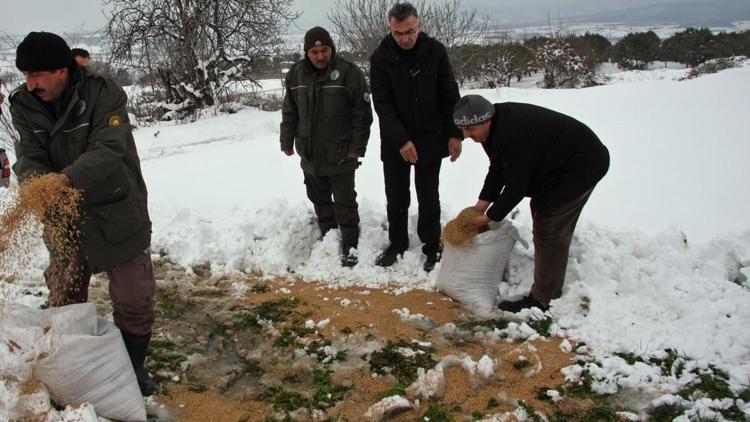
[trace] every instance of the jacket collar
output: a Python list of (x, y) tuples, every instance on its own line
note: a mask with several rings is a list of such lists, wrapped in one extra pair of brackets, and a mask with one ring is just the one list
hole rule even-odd
[(324, 81), (328, 79), (331, 73), (336, 66), (337, 62), (337, 54), (334, 53), (328, 66), (324, 69), (318, 70), (306, 56), (304, 60), (304, 65), (309, 72), (313, 75), (315, 80), (321, 81), (322, 80)]
[(26, 89), (26, 83), (21, 84), (11, 95), (12, 102), (17, 102), (48, 118), (36, 119), (31, 119), (39, 126), (50, 133), (50, 137), (63, 126), (68, 116), (80, 99), (80, 88), (88, 73), (85, 69), (74, 63), (69, 69), (70, 76), (69, 85), (63, 96), (64, 107), (57, 119), (53, 119), (51, 114), (42, 101), (35, 96)]

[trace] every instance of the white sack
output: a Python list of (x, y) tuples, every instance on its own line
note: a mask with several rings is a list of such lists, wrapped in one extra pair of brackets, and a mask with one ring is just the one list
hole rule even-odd
[(521, 241), (525, 248), (529, 246), (520, 236), (517, 230), (510, 221), (505, 220), (500, 224), (490, 223), (490, 230), (479, 234), (473, 240), (467, 241), (459, 245), (455, 245), (448, 242), (444, 243), (440, 269), (436, 283), (437, 289), (460, 302), (466, 307), (478, 313), (487, 313), (495, 309), (497, 304), (498, 288), (516, 241)]
[[(44, 333), (33, 345), (24, 345), (23, 360), (30, 363), (35, 378), (46, 386), (52, 399), (58, 404), (77, 406), (87, 402), (92, 404), (97, 414), (112, 419), (130, 421), (146, 421), (145, 405), (120, 332), (111, 321), (97, 317), (95, 304), (78, 304), (41, 310), (5, 303), (0, 308), (3, 318), (3, 326), (0, 338), (11, 336), (20, 328)], [(24, 373), (15, 368), (16, 373)]]

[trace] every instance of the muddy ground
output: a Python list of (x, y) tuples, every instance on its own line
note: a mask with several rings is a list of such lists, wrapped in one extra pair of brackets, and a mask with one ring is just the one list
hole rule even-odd
[[(292, 279), (263, 280), (252, 276), (213, 277), (206, 268), (196, 268), (188, 274), (165, 259), (156, 261), (157, 287), (157, 316), (147, 366), (162, 390), (149, 410), (150, 420), (213, 421), (333, 420), (346, 421), (378, 420), (411, 421), (479, 420), (487, 416), (516, 410), (520, 406), (553, 419), (580, 420), (592, 409), (591, 401), (567, 397), (553, 404), (546, 390), (560, 388), (565, 383), (560, 369), (572, 364), (577, 355), (561, 351), (561, 338), (545, 338), (524, 341), (501, 339), (496, 334), (510, 322), (502, 319), (480, 320), (455, 302), (437, 292), (416, 290), (398, 294), (387, 289), (355, 288), (331, 289), (323, 285)], [(93, 280), (90, 295), (102, 314), (110, 313), (105, 278)], [(397, 394), (409, 400), (409, 409), (370, 408), (384, 398)], [(474, 369), (483, 357), (494, 364), (493, 376)], [(437, 365), (444, 369), (444, 378), (430, 381), (423, 375)], [(544, 332), (550, 321), (540, 320), (531, 325)]]

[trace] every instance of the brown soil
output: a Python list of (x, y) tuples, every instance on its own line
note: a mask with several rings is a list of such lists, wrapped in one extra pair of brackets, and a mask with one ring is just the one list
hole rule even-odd
[[(460, 419), (459, 414), (469, 417), (475, 411), (488, 414), (514, 410), (517, 404), (514, 400), (524, 400), (536, 409), (549, 415), (552, 410), (550, 402), (537, 400), (540, 387), (553, 388), (565, 383), (560, 369), (569, 365), (573, 355), (560, 351), (560, 338), (519, 343), (446, 339), (434, 328), (471, 318), (471, 314), (456, 303), (437, 292), (416, 290), (401, 294), (394, 294), (383, 290), (364, 288), (332, 289), (322, 285), (289, 279), (278, 279), (270, 282), (249, 278), (243, 281), (249, 285), (267, 285), (271, 290), (263, 293), (248, 293), (242, 306), (253, 306), (278, 299), (301, 299), (297, 312), (316, 323), (329, 318), (331, 322), (319, 331), (326, 338), (362, 335), (382, 341), (417, 340), (431, 343), (435, 349), (434, 357), (437, 362), (443, 357), (469, 355), (476, 363), (484, 354), (501, 363), (493, 380), (471, 375), (459, 366), (449, 367), (445, 372), (447, 387), (436, 403), (453, 411), (454, 418)], [(168, 396), (157, 398), (175, 417), (187, 421), (228, 420), (259, 420), (275, 415), (274, 411), (261, 394), (232, 392), (231, 388), (210, 386), (209, 391), (198, 393), (190, 391), (184, 384), (168, 386)], [(368, 368), (331, 375), (335, 383), (350, 387), (343, 400), (326, 410), (326, 417), (346, 421), (359, 421), (370, 406), (378, 402), (396, 382), (391, 376), (374, 377)], [(420, 406), (388, 420), (413, 421), (425, 412), (429, 404), (422, 400)], [(293, 378), (298, 368), (277, 368), (279, 381), (286, 388), (285, 380)], [(411, 315), (421, 314), (427, 318), (420, 321), (404, 320), (392, 310), (407, 308)], [(522, 356), (531, 363), (526, 368), (516, 369), (513, 364)], [(169, 322), (157, 319), (158, 332), (170, 331)], [(309, 415), (301, 414), (298, 420), (312, 420)], [(487, 408), (490, 402), (498, 402), (497, 406)], [(202, 382), (212, 378), (203, 376)], [(222, 289), (221, 282), (214, 287)]]

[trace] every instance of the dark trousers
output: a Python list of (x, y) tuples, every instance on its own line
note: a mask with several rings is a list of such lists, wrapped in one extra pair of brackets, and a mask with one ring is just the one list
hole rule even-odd
[(441, 165), (441, 160), (427, 163), (419, 163), (413, 166), (402, 160), (388, 160), (383, 162), (389, 231), (389, 239), (392, 245), (402, 248), (408, 248), (408, 211), (410, 204), (410, 178), (411, 168), (414, 167), (414, 177), (418, 203), (418, 217), (417, 232), (423, 244), (422, 251), (426, 254), (438, 252), (441, 232), (440, 221), (439, 176)]
[[(150, 334), (155, 317), (154, 304), (155, 280), (151, 258), (147, 253), (141, 253), (132, 259), (117, 266), (107, 272), (109, 283), (109, 292), (113, 307), (113, 317), (115, 325), (125, 334), (144, 336)], [(49, 305), (55, 307), (87, 302), (89, 282), (92, 274), (80, 248), (76, 248), (71, 257), (61, 257), (50, 254), (50, 262), (44, 274), (49, 291)]]
[(531, 295), (539, 302), (546, 305), (552, 300), (561, 297), (566, 271), (570, 246), (576, 224), (583, 208), (592, 193), (593, 188), (578, 197), (551, 210), (543, 211), (536, 211), (532, 205), (533, 233), (533, 240), (535, 249), (534, 264), (534, 282), (531, 289)]
[(327, 176), (316, 176), (305, 173), (304, 178), (308, 198), (312, 202), (320, 226), (330, 228), (335, 226), (350, 227), (356, 227), (359, 223), (358, 205), (356, 200), (357, 194), (355, 190), (355, 171)]

